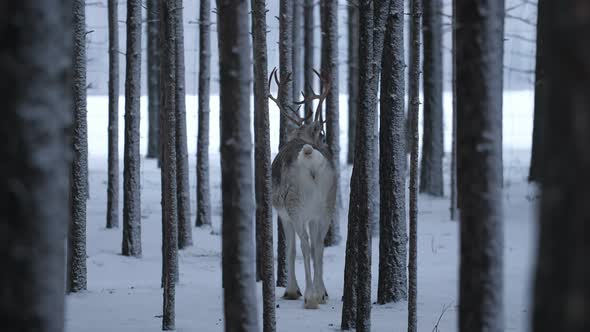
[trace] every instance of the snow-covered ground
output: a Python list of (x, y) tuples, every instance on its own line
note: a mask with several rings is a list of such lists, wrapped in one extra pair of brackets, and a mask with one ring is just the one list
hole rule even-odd
[[(162, 292), (160, 287), (161, 255), (160, 176), (155, 161), (142, 159), (142, 235), (143, 257), (139, 259), (120, 256), (121, 229), (105, 230), (106, 191), (107, 101), (106, 97), (90, 97), (88, 103), (90, 178), (91, 197), (88, 203), (87, 243), (88, 247), (88, 291), (67, 296), (67, 328), (68, 332), (115, 331), (159, 331), (161, 324)], [(506, 92), (504, 99), (504, 154), (505, 188), (504, 192), (505, 240), (505, 331), (526, 331), (529, 314), (529, 292), (536, 230), (534, 220), (535, 190), (526, 183), (532, 127), (532, 91)], [(223, 331), (223, 319), (221, 277), (220, 198), (218, 100), (214, 97), (211, 101), (211, 175), (213, 215), (213, 229), (193, 229), (194, 246), (180, 253), (180, 283), (177, 288), (176, 311), (177, 331)], [(440, 320), (438, 331), (452, 331), (457, 330), (458, 224), (449, 220), (448, 197), (437, 199), (422, 195), (419, 199), (418, 262), (418, 331), (432, 331), (445, 306), (449, 307)], [(303, 301), (287, 301), (280, 298), (284, 290), (277, 287), (277, 331), (335, 331), (340, 327), (347, 212), (343, 210), (341, 224), (343, 239), (340, 245), (325, 249), (325, 280), (331, 299), (318, 310), (303, 310)], [(407, 302), (372, 306), (372, 331), (399, 331), (407, 327)], [(187, 99), (192, 213), (194, 218), (195, 200), (196, 98), (188, 95)], [(346, 96), (341, 98), (341, 140), (343, 161), (346, 153)], [(271, 108), (272, 149), (275, 153), (278, 133), (278, 110)], [(375, 301), (378, 258), (378, 238), (373, 239), (373, 296)], [(347, 166), (342, 169), (342, 185), (344, 201), (348, 201), (349, 184), (351, 168)], [(445, 146), (450, 147), (450, 112), (445, 113)], [(146, 152), (146, 121), (141, 121), (142, 155)], [(121, 98), (120, 130), (121, 156), (123, 141), (123, 98)], [(303, 281), (303, 267), (299, 252), (297, 263), (298, 278)], [(142, 119), (146, 119), (145, 98), (142, 98)], [(450, 97), (445, 95), (445, 109), (450, 111)], [(445, 177), (448, 173), (448, 158), (445, 159)], [(261, 297), (261, 284), (257, 292)], [(258, 310), (261, 317), (261, 300)]]

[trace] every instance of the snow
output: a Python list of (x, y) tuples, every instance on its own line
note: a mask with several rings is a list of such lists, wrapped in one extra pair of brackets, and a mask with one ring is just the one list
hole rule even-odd
[[(139, 259), (121, 256), (121, 229), (106, 230), (107, 136), (107, 97), (90, 95), (88, 102), (90, 193), (87, 225), (88, 291), (67, 296), (67, 332), (115, 331), (159, 331), (161, 327), (162, 302), (161, 275), (161, 242), (160, 175), (155, 161), (143, 159), (141, 169), (142, 205), (142, 235), (143, 257)], [(531, 272), (534, 260), (536, 190), (526, 183), (530, 154), (533, 91), (505, 92), (504, 101), (504, 172), (505, 260), (505, 331), (528, 331)], [(194, 246), (180, 252), (180, 283), (177, 287), (176, 310), (176, 326), (178, 331), (223, 331), (223, 310), (221, 280), (220, 194), (218, 97), (211, 99), (211, 144), (210, 149), (213, 226), (207, 229), (193, 228)], [(458, 223), (449, 220), (448, 175), (448, 153), (445, 157), (446, 197), (439, 199), (419, 195), (418, 245), (418, 331), (432, 331), (445, 306), (450, 306), (440, 320), (438, 331), (457, 331), (458, 240)], [(277, 287), (277, 331), (339, 331), (341, 315), (347, 211), (342, 211), (341, 227), (343, 239), (339, 246), (327, 248), (325, 252), (325, 283), (331, 299), (317, 310), (303, 310), (303, 300), (289, 301), (281, 299), (284, 289)], [(372, 306), (372, 331), (399, 331), (407, 329), (407, 302)], [(194, 219), (195, 212), (196, 96), (187, 96), (187, 126), (189, 135), (191, 210)], [(277, 153), (278, 133), (278, 111), (270, 104), (272, 152)], [(342, 161), (346, 153), (346, 96), (341, 96), (341, 126)], [(373, 302), (376, 298), (378, 267), (378, 238), (374, 238), (372, 273)], [(141, 151), (145, 156), (147, 128), (146, 98), (142, 96)], [(450, 96), (445, 94), (445, 141), (447, 153), (450, 148)], [(341, 178), (344, 202), (348, 201), (351, 167), (344, 165)], [(123, 151), (124, 98), (120, 99), (120, 156)], [(298, 280), (304, 280), (301, 252), (298, 248), (297, 267)], [(262, 324), (261, 283), (256, 286), (259, 297), (258, 311)]]

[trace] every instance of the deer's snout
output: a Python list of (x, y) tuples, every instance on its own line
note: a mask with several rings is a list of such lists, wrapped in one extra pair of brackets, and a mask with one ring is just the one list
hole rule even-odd
[(303, 149), (304, 156), (308, 157), (312, 157), (311, 156), (313, 152), (313, 147), (311, 145), (307, 144), (303, 147), (302, 151)]

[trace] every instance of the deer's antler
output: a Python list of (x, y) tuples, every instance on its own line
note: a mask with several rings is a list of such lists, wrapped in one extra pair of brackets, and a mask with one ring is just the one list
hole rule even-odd
[[(289, 105), (282, 105), (278, 99), (284, 86), (283, 87), (284, 83), (291, 80), (291, 75), (292, 74), (288, 73), (286, 78), (281, 83), (277, 76), (277, 68), (275, 67), (271, 72), (268, 82), (268, 88), (269, 92), (268, 97), (271, 100), (276, 104), (283, 115), (298, 126), (301, 126), (305, 120), (300, 117), (298, 112), (301, 105), (295, 110)], [(270, 88), (273, 78), (278, 87), (277, 96), (278, 97), (274, 97), (270, 92)], [(286, 111), (288, 109), (293, 115)]]
[[(311, 95), (307, 95), (303, 92), (301, 92), (303, 99), (302, 101), (294, 102), (299, 105), (318, 99), (319, 101), (315, 112), (314, 121), (319, 121), (324, 124), (323, 115), (321, 109), (323, 103), (326, 98), (329, 91), (331, 87), (330, 82), (322, 75), (317, 71), (314, 68), (313, 71), (320, 80), (321, 86), (321, 94), (317, 94), (313, 89), (313, 84), (308, 83), (308, 87), (311, 92)], [(314, 114), (312, 113), (306, 115), (305, 120), (307, 120)]]

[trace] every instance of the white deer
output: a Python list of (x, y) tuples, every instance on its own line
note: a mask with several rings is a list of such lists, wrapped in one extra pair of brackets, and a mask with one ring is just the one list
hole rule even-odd
[[(317, 309), (318, 305), (326, 303), (328, 296), (323, 279), (323, 265), (324, 239), (328, 231), (335, 210), (336, 196), (336, 178), (331, 152), (325, 141), (323, 127), (324, 123), (321, 111), (321, 105), (327, 95), (329, 84), (323, 80), (323, 88), (320, 96), (312, 91), (313, 95), (304, 96), (304, 100), (295, 104), (318, 100), (318, 105), (312, 120), (312, 113), (303, 118), (289, 105), (281, 105), (278, 99), (269, 94), (269, 98), (277, 104), (282, 114), (295, 123), (297, 127), (289, 133), (286, 144), (281, 147), (272, 164), (272, 203), (282, 221), (285, 234), (287, 249), (286, 253), (288, 278), (284, 298), (294, 300), (299, 298), (301, 294), (295, 275), (295, 233), (299, 237), (304, 260), (306, 285), (304, 296), (304, 307), (308, 309)], [(276, 68), (270, 73), (269, 88), (273, 77), (280, 93), (282, 86), (277, 77)], [(313, 280), (311, 270), (310, 259), (313, 259)], [(289, 75), (285, 80), (291, 80)], [(321, 78), (320, 74), (313, 70)]]

